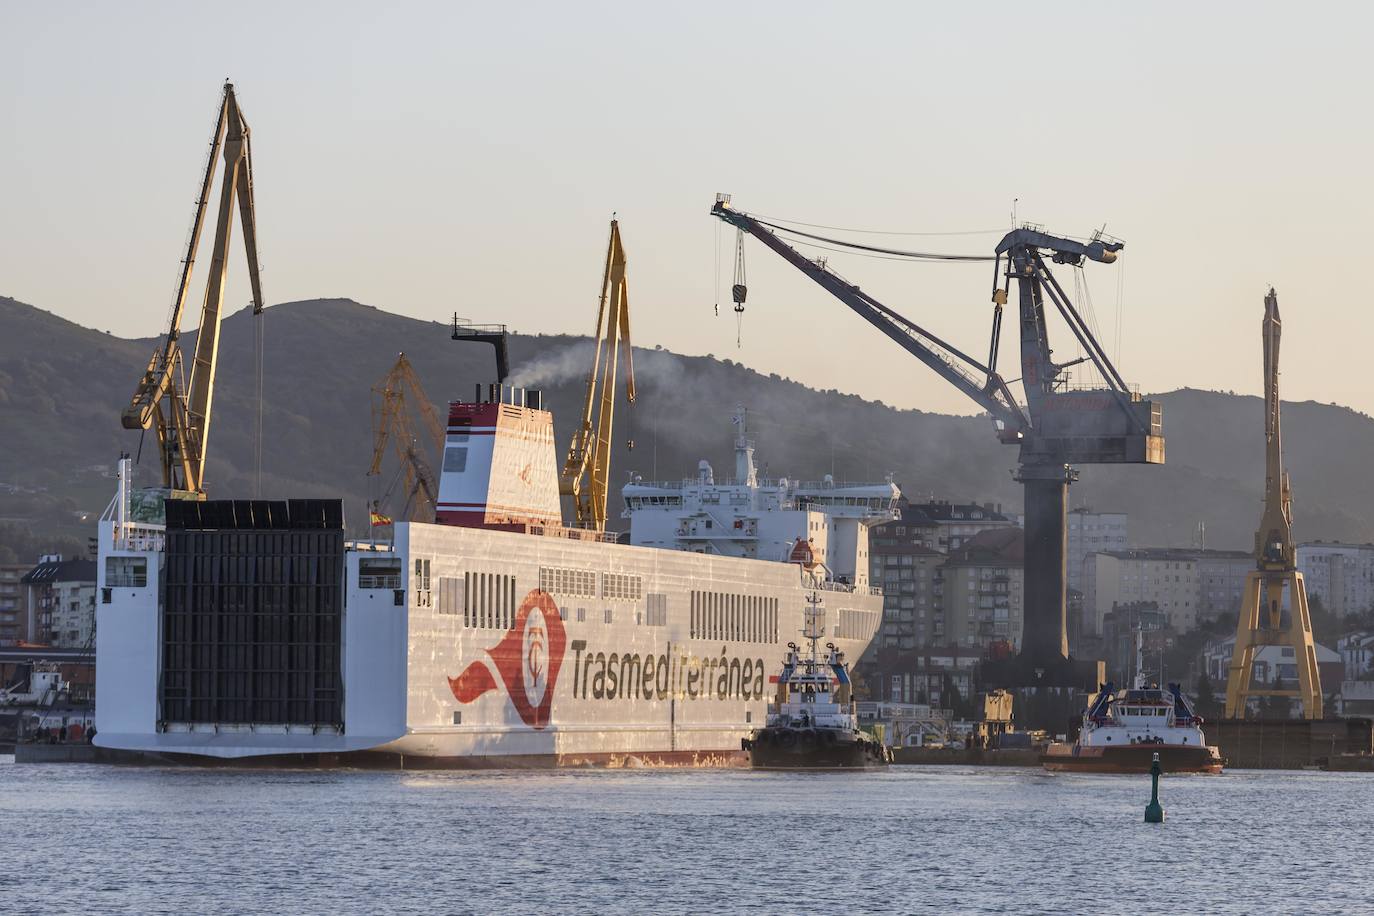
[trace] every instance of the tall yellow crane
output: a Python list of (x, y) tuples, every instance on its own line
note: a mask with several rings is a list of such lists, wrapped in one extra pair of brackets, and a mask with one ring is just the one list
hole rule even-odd
[[(1266, 473), (1265, 506), (1255, 538), (1256, 568), (1247, 575), (1228, 678), (1225, 713), (1227, 718), (1245, 718), (1250, 697), (1283, 697), (1299, 700), (1304, 719), (1323, 718), (1323, 698), (1303, 574), (1297, 568), (1292, 525), (1291, 492), (1287, 472), (1283, 469), (1280, 421), (1279, 362), (1281, 323), (1275, 290), (1271, 288), (1266, 298), (1262, 327), (1265, 412)], [(1251, 682), (1257, 651), (1270, 645), (1291, 649), (1298, 683), (1256, 686)], [(1285, 590), (1290, 611), (1286, 623), (1283, 618)]]
[[(388, 374), (373, 388), (372, 419), (374, 435), (374, 448), (368, 476), (380, 476), (388, 444), (392, 446), (399, 465), (398, 473), (402, 481), (406, 500), (401, 515), (411, 521), (434, 522), (438, 491), (435, 476), (425, 455), (443, 449), (444, 428), (423, 390), (419, 379), (406, 355), (402, 352)], [(418, 434), (411, 420), (412, 409), (419, 418), (425, 439)]]
[(574, 433), (560, 480), (560, 494), (572, 497), (576, 526), (604, 532), (607, 516), (607, 500), (618, 360), (622, 347), (625, 361), (627, 403), (633, 404), (636, 398), (630, 335), (625, 255), (616, 218), (612, 220), (594, 339), (594, 359), (588, 378), (580, 427)]
[[(164, 488), (204, 497), (204, 472), (211, 415), (223, 300), (234, 205), (238, 203), (252, 291), (254, 316), (263, 309), (256, 239), (249, 127), (239, 108), (232, 83), (225, 82), (220, 107), (165, 341), (153, 354), (128, 407), (122, 412), (121, 423), (126, 429), (156, 429)], [(186, 380), (179, 338), (182, 321), (211, 188), (222, 150), (224, 167), (214, 240), (194, 353), (191, 360), (190, 377)]]

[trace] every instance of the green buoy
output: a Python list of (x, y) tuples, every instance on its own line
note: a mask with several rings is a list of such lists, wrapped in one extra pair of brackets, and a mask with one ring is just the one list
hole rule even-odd
[(1145, 815), (1144, 819), (1146, 823), (1162, 823), (1164, 819), (1164, 811), (1158, 799), (1159, 780), (1161, 773), (1159, 753), (1154, 753), (1150, 772), (1152, 777), (1152, 797), (1145, 810)]

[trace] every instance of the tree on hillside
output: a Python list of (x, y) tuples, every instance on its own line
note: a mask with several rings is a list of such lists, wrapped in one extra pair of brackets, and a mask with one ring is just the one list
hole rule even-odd
[(73, 537), (36, 533), (26, 526), (11, 522), (0, 523), (0, 564), (37, 563), (39, 556), (46, 554), (60, 554), (67, 558), (85, 558), (88, 552), (87, 545)]
[(1207, 673), (1203, 671), (1197, 678), (1194, 700), (1196, 713), (1206, 719), (1218, 718), (1223, 711), (1214, 691), (1213, 684)]
[(1309, 595), (1308, 601), (1312, 627), (1313, 637), (1316, 642), (1328, 646), (1334, 646), (1344, 630), (1344, 621), (1334, 612), (1326, 609), (1323, 601), (1320, 595)]

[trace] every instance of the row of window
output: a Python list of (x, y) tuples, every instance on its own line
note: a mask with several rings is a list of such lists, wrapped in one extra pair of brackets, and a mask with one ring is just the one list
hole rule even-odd
[(690, 619), (689, 632), (691, 637), (716, 640), (760, 642), (775, 642), (777, 638), (778, 610), (778, 599), (760, 596), (693, 590), (690, 595)]
[(639, 600), (642, 596), (642, 576), (626, 574), (604, 573), (602, 577), (602, 598), (617, 600)]
[[(594, 598), (598, 597), (597, 574), (591, 570), (557, 567), (541, 567), (539, 574), (539, 587), (541, 591), (560, 596)], [(639, 601), (643, 596), (642, 577), (638, 575), (614, 573), (603, 573), (600, 577), (600, 597), (609, 600)]]
[(445, 605), (445, 591), (453, 596), (453, 589), (460, 584), (454, 579), (454, 586), (445, 587), (443, 577), (441, 581), (439, 613), (458, 614), (454, 607), (460, 602), (464, 626), (493, 629), (509, 629), (513, 624), (517, 607), (515, 577), (510, 575), (478, 572), (465, 572), (460, 586), (456, 591), (461, 601)]
[(590, 570), (556, 567), (541, 567), (539, 573), (539, 590), (550, 593), (567, 596), (597, 598), (597, 580), (596, 573)]
[(106, 579), (105, 584), (106, 588), (124, 587), (141, 588), (147, 586), (147, 557), (141, 557), (111, 556), (106, 558)]

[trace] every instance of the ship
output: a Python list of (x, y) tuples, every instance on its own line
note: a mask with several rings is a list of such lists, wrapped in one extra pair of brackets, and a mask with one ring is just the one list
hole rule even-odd
[(35, 660), (19, 664), (9, 684), (0, 688), (0, 746), (12, 747), (16, 742), (33, 741), (83, 741), (93, 724), (93, 711), (89, 705), (73, 698), (70, 681), (63, 677), (59, 664), (51, 661)]
[(810, 654), (803, 657), (796, 643), (790, 643), (781, 672), (777, 677), (776, 703), (769, 707), (767, 722), (740, 743), (750, 755), (751, 766), (756, 769), (861, 769), (882, 767), (891, 762), (892, 753), (877, 736), (859, 729), (852, 682), (844, 655), (833, 642), (827, 642), (824, 662), (819, 655), (818, 644), (824, 633), (824, 612), (818, 593), (807, 597), (805, 636), (810, 643)]
[(628, 536), (563, 524), (552, 418), (539, 391), (497, 383), (449, 406), (433, 522), (394, 521), (387, 538), (348, 539), (340, 500), (155, 500), (137, 495), (128, 458), (120, 462), (118, 491), (99, 523), (96, 746), (171, 761), (305, 762), (414, 767), (523, 767), (601, 765), (742, 765), (741, 743), (765, 718), (770, 700), (769, 665), (802, 630), (806, 595), (823, 594), (830, 609), (824, 634), (838, 652), (857, 658), (881, 623), (882, 593), (868, 578), (868, 528), (896, 517), (897, 486), (759, 478), (742, 408), (733, 413), (735, 477), (719, 481), (706, 460), (690, 478), (651, 483), (635, 477), (622, 490)]
[(1105, 684), (1090, 698), (1076, 741), (1052, 743), (1041, 757), (1042, 766), (1049, 771), (1150, 774), (1153, 761), (1158, 760), (1163, 773), (1219, 774), (1225, 764), (1216, 746), (1208, 746), (1202, 729), (1203, 722), (1177, 683), (1169, 683), (1166, 690), (1148, 682), (1141, 661), (1140, 634), (1137, 630), (1137, 674), (1132, 688), (1116, 691), (1111, 681)]

